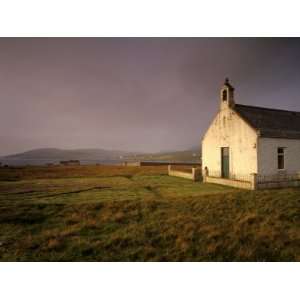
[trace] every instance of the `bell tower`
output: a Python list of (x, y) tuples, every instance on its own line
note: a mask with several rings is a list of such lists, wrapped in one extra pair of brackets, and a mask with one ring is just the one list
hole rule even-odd
[(227, 78), (226, 77), (225, 82), (221, 89), (220, 94), (220, 109), (233, 108), (235, 104), (234, 99), (234, 88), (231, 84), (230, 86), (229, 79)]

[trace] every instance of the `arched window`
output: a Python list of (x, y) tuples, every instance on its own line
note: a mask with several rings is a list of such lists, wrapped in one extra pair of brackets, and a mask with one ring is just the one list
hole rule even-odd
[(222, 93), (222, 99), (223, 101), (227, 101), (227, 90), (223, 90)]

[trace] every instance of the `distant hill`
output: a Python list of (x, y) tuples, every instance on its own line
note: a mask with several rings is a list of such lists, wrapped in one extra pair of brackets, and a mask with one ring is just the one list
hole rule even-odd
[(148, 154), (137, 155), (135, 156), (135, 160), (141, 160), (168, 161), (200, 161), (201, 157), (201, 152), (200, 147), (196, 148), (193, 148), (188, 150), (180, 151), (173, 151), (163, 152)]
[(173, 151), (153, 153), (146, 153), (100, 149), (83, 149), (69, 150), (53, 148), (41, 148), (2, 157), (0, 157), (0, 161), (4, 164), (13, 165), (19, 165), (34, 164), (38, 165), (52, 162), (56, 163), (62, 160), (80, 160), (83, 164), (87, 163), (104, 162), (111, 163), (114, 161), (139, 161), (143, 160), (154, 161), (200, 161), (200, 149), (195, 148), (183, 151)]
[(138, 154), (139, 153), (134, 153), (130, 152), (113, 150), (95, 149), (88, 149), (66, 150), (54, 148), (44, 148), (42, 149), (37, 149), (28, 151), (21, 153), (10, 155), (3, 157), (6, 159), (22, 159), (27, 160), (34, 159), (41, 160), (39, 159), (56, 160), (69, 160), (73, 159), (84, 160), (116, 160), (123, 159), (123, 157), (130, 156)]

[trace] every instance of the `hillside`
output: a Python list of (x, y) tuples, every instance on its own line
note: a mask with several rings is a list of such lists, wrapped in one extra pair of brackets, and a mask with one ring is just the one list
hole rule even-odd
[(159, 153), (144, 153), (115, 150), (97, 149), (81, 149), (69, 150), (53, 148), (44, 148), (40, 149), (36, 149), (24, 152), (6, 156), (1, 158), (7, 162), (15, 160), (22, 160), (26, 161), (31, 160), (46, 160), (51, 161), (68, 160), (72, 160), (72, 159), (84, 161), (92, 160), (103, 160), (101, 161), (110, 160), (115, 160), (119, 161), (128, 160), (153, 160), (176, 161), (199, 161), (200, 157), (199, 149), (191, 149), (183, 151), (157, 152)]
[(4, 159), (18, 159), (27, 160), (34, 159), (63, 160), (77, 159), (80, 160), (117, 160), (127, 156), (131, 156), (135, 154), (135, 153), (123, 151), (114, 150), (96, 149), (84, 149), (68, 150), (53, 148), (44, 148), (40, 149), (36, 149), (12, 155), (5, 156)]
[(172, 161), (200, 161), (201, 157), (201, 152), (199, 148), (192, 148), (192, 149), (181, 151), (177, 151), (163, 152), (148, 154), (137, 155), (135, 158), (137, 160), (145, 160)]

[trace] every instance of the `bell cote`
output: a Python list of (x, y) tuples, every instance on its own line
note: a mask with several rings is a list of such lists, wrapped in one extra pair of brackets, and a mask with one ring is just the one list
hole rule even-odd
[(233, 108), (235, 104), (234, 99), (234, 90), (233, 86), (229, 83), (229, 79), (227, 78), (226, 77), (225, 82), (221, 89), (220, 94), (220, 106), (221, 110), (223, 109), (230, 108), (228, 107)]

